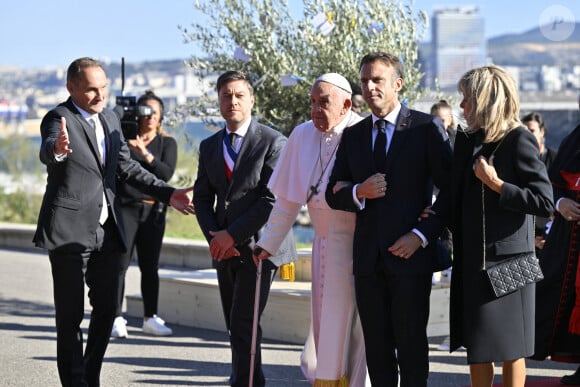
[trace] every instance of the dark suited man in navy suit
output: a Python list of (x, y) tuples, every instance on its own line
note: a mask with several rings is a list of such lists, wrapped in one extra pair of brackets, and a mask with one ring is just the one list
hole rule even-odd
[[(331, 208), (356, 211), (357, 215), (353, 251), (356, 298), (364, 334), (368, 369), (373, 386), (397, 386), (400, 371), (401, 387), (427, 386), (428, 370), (428, 344), (426, 331), (429, 314), (429, 302), (435, 245), (434, 241), (441, 234), (449, 203), (449, 176), (451, 161), (451, 148), (441, 120), (437, 117), (411, 110), (400, 104), (398, 97), (403, 85), (404, 68), (399, 59), (391, 54), (377, 52), (366, 55), (361, 61), (360, 73), (363, 95), (373, 114), (344, 131), (327, 189), (326, 199)], [(441, 190), (432, 208), (433, 213), (429, 218), (418, 221), (424, 209), (431, 205), (433, 183)]]
[[(254, 104), (253, 88), (246, 74), (239, 71), (227, 71), (218, 78), (216, 87), (221, 113), (226, 122), (226, 127), (200, 143), (198, 172), (194, 187), (194, 202), (198, 222), (210, 246), (210, 251), (217, 274), (222, 306), (226, 325), (229, 332), (232, 357), (232, 369), (230, 380), (232, 386), (248, 386), (250, 371), (250, 355), (257, 268), (252, 258), (252, 252), (272, 209), (275, 197), (267, 187), (268, 182), (286, 140), (284, 136), (252, 118), (251, 111)], [(277, 268), (270, 258), (263, 261), (260, 289), (259, 317), (264, 311), (272, 280)], [(265, 382), (261, 364), (261, 330), (258, 325), (254, 373), (253, 378), (254, 386), (263, 386)]]
[[(33, 240), (36, 246), (48, 250), (53, 279), (57, 340), (57, 361), (60, 380), (63, 386), (99, 386), (101, 367), (115, 316), (121, 253), (125, 252), (126, 244), (121, 212), (116, 195), (116, 178), (129, 183), (186, 214), (194, 212), (188, 193), (191, 189), (175, 189), (142, 168), (132, 159), (121, 130), (119, 118), (112, 110), (105, 109), (108, 81), (101, 64), (92, 58), (79, 58), (70, 64), (67, 74), (67, 86), (70, 96), (68, 100), (47, 113), (41, 124), (40, 161), (46, 165), (48, 177), (35, 235)], [(92, 309), (85, 350), (83, 354), (83, 336), (80, 327), (84, 314), (85, 280), (88, 287)]]

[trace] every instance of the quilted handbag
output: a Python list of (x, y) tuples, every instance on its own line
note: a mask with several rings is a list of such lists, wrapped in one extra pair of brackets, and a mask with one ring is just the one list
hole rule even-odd
[(490, 283), (493, 291), (496, 297), (500, 297), (513, 292), (529, 284), (537, 282), (543, 279), (544, 277), (539, 264), (539, 261), (534, 252), (529, 252), (516, 255), (486, 269), (485, 272)]

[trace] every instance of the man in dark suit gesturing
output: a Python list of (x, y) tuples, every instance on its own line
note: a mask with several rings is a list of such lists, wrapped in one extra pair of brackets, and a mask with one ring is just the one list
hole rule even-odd
[[(210, 251), (217, 273), (221, 299), (226, 325), (229, 332), (232, 355), (232, 370), (229, 383), (234, 386), (248, 386), (250, 371), (250, 356), (254, 302), (256, 285), (256, 266), (252, 258), (252, 250), (271, 211), (275, 198), (267, 184), (286, 140), (280, 133), (253, 120), (250, 113), (254, 104), (253, 88), (246, 74), (239, 71), (227, 71), (217, 79), (217, 88), (220, 110), (227, 127), (200, 143), (198, 173), (194, 188), (194, 203), (199, 224), (210, 246)], [(260, 290), (260, 316), (265, 306), (276, 266), (271, 259), (263, 260)], [(260, 343), (261, 331), (258, 327), (258, 336), (255, 359), (254, 386), (263, 386), (265, 381), (261, 366)]]
[[(194, 213), (191, 201), (187, 194), (191, 189), (175, 189), (142, 168), (131, 157), (121, 131), (119, 117), (112, 111), (104, 108), (108, 82), (104, 71), (99, 62), (90, 58), (81, 58), (72, 62), (68, 69), (67, 86), (71, 98), (46, 114), (41, 123), (41, 136), (40, 159), (46, 166), (48, 174), (47, 183), (34, 238), (35, 246), (48, 249), (53, 279), (57, 340), (57, 361), (60, 380), (63, 386), (98, 386), (101, 367), (115, 316), (121, 253), (126, 250), (125, 234), (118, 202), (115, 197), (116, 179), (125, 180), (185, 213)], [(84, 281), (88, 284), (90, 302), (93, 306), (84, 355), (82, 333), (80, 327), (84, 314)]]
[[(344, 131), (326, 193), (327, 203), (333, 208), (357, 212), (353, 252), (356, 298), (364, 334), (369, 375), (373, 386), (397, 386), (399, 371), (401, 376), (401, 387), (426, 386), (428, 374), (428, 345), (426, 331), (428, 319), (434, 251), (434, 242), (442, 230), (449, 200), (449, 174), (451, 159), (451, 149), (443, 125), (439, 118), (406, 108), (399, 103), (398, 95), (403, 86), (403, 66), (398, 58), (390, 54), (379, 52), (366, 55), (361, 61), (360, 72), (363, 95), (373, 114)], [(417, 221), (424, 209), (431, 205), (433, 183), (441, 189), (429, 218)]]

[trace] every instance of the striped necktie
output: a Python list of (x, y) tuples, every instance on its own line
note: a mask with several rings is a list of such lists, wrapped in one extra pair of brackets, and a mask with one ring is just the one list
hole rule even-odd
[(224, 136), (223, 142), (225, 149), (224, 156), (224, 160), (226, 171), (226, 176), (229, 181), (231, 179), (235, 163), (237, 159), (237, 155), (235, 144), (236, 139), (238, 136), (236, 133), (232, 132), (228, 136)]

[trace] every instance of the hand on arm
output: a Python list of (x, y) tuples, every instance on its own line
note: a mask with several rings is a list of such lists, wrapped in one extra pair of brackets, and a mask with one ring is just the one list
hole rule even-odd
[(54, 152), (55, 156), (63, 156), (72, 153), (72, 151), (69, 147), (70, 142), (69, 141), (68, 132), (66, 126), (66, 118), (61, 116), (61, 128), (58, 136), (54, 144)]
[(433, 210), (432, 210), (431, 206), (427, 206), (420, 215), (418, 219), (417, 218), (418, 222), (420, 222), (424, 219), (430, 218), (429, 217), (430, 215), (434, 215), (437, 213)]
[(335, 194), (342, 189), (345, 188), (352, 186), (353, 185), (349, 182), (343, 181), (337, 181), (334, 186), (332, 192), (333, 190), (333, 194)]
[(385, 179), (385, 174), (379, 173), (370, 176), (363, 182), (357, 185), (357, 190), (356, 194), (359, 199), (373, 199), (377, 198), (384, 197), (386, 193), (387, 183)]

